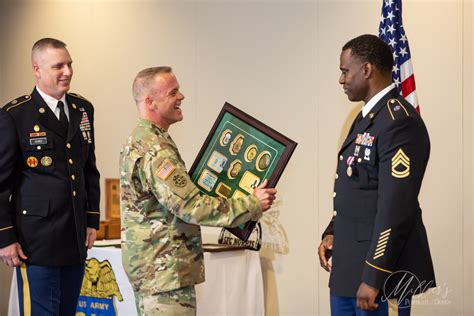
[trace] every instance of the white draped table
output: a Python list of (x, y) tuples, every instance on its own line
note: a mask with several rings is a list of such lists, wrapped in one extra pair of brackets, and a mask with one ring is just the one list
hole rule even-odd
[[(243, 250), (235, 250), (222, 252), (204, 252), (206, 282), (196, 286), (197, 298), (197, 315), (202, 316), (221, 315), (234, 315), (257, 316), (264, 315), (264, 297), (263, 282), (259, 255), (257, 251)], [(112, 266), (123, 301), (119, 301), (115, 298), (116, 309), (119, 316), (132, 316), (136, 315), (133, 292), (123, 269), (121, 262), (120, 249), (109, 247), (94, 247), (89, 251), (88, 258), (96, 258), (100, 263), (107, 259)], [(19, 316), (16, 282), (15, 274), (12, 279), (8, 316)]]

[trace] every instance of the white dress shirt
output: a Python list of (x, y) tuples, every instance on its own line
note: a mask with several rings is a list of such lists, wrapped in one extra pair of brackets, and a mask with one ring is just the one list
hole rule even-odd
[(69, 112), (68, 105), (66, 101), (66, 95), (64, 94), (61, 99), (57, 100), (57, 99), (46, 94), (42, 91), (40, 90), (38, 86), (36, 86), (36, 88), (38, 92), (48, 106), (59, 120), (60, 113), (60, 109), (57, 105), (58, 101), (62, 101), (64, 105), (64, 108), (65, 114), (69, 122)]
[(364, 118), (380, 100), (382, 97), (395, 87), (395, 85), (393, 82), (392, 84), (388, 86), (379, 92), (374, 96), (364, 105), (362, 109), (362, 114)]

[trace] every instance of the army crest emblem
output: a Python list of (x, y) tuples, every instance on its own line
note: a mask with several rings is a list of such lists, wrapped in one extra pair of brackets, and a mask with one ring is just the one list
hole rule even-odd
[(96, 258), (86, 259), (85, 268), (85, 272), (77, 308), (76, 311), (76, 316), (102, 315), (107, 316), (113, 316), (117, 315), (114, 297), (115, 297), (120, 301), (124, 301), (115, 277), (115, 274), (109, 261), (107, 260), (99, 262)]

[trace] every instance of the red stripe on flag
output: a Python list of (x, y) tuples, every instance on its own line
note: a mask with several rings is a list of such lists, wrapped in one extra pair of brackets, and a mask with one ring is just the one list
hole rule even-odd
[(402, 96), (405, 97), (409, 95), (411, 93), (416, 90), (416, 86), (415, 82), (414, 75), (412, 75), (407, 78), (401, 83), (402, 89)]

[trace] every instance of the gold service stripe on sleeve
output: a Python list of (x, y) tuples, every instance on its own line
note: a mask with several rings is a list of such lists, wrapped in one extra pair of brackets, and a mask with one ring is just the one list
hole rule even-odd
[(366, 260), (365, 262), (370, 266), (376, 269), (384, 272), (392, 274), (391, 273), (393, 272), (376, 266), (370, 263)]

